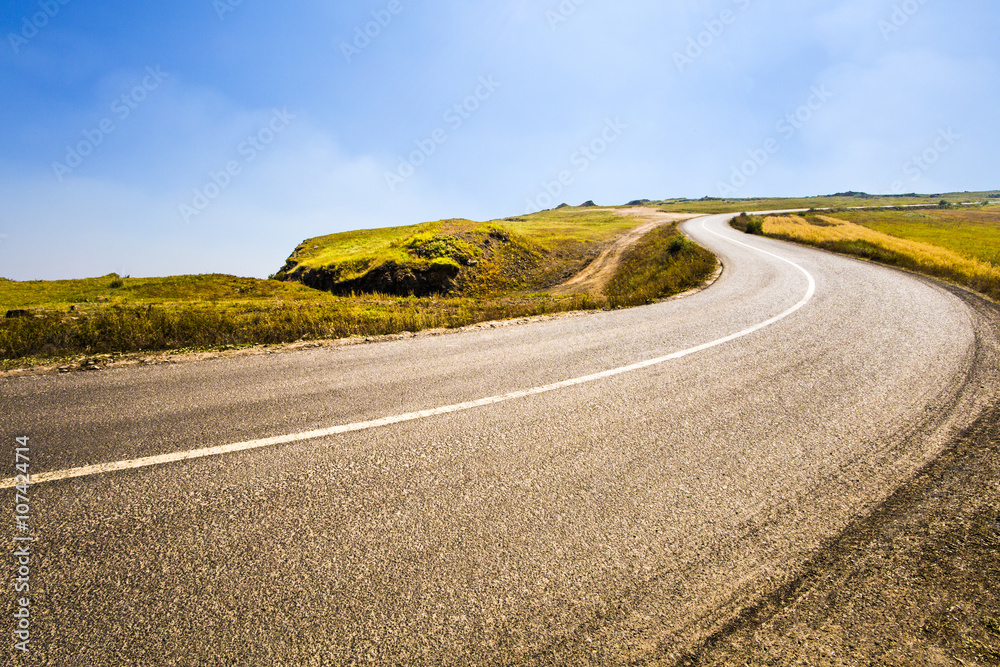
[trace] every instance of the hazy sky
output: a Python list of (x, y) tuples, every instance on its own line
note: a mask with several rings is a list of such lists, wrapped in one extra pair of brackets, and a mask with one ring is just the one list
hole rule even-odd
[(114, 271), (135, 276), (216, 272), (265, 277), (305, 238), (338, 231), (456, 217), (486, 220), (560, 203), (620, 204), (636, 198), (826, 194), (844, 190), (932, 192), (1000, 188), (1000, 8), (995, 0), (732, 0), (675, 2), (659, 0), (329, 1), (177, 0), (162, 3), (6, 0), (0, 10), (4, 38), (0, 56), (0, 276), (23, 280), (101, 275)]

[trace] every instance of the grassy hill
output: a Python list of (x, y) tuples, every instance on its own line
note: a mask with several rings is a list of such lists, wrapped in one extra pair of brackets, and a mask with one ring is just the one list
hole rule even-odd
[(605, 244), (638, 224), (636, 220), (617, 215), (614, 210), (566, 207), (533, 215), (482, 223), (459, 219), (447, 220), (406, 227), (354, 231), (309, 239), (300, 244), (275, 277), (279, 280), (300, 282), (308, 286), (337, 294), (369, 293), (413, 294), (419, 296), (438, 294), (485, 296), (523, 291), (539, 291), (559, 283), (576, 273), (594, 259)]

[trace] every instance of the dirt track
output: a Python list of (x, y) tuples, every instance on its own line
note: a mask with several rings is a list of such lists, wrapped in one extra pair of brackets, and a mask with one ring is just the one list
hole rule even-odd
[(619, 265), (625, 251), (650, 232), (660, 226), (674, 222), (681, 222), (699, 216), (687, 214), (666, 213), (639, 207), (615, 211), (618, 215), (644, 220), (642, 224), (618, 238), (582, 271), (560, 285), (549, 290), (550, 293), (560, 295), (586, 293), (600, 295)]

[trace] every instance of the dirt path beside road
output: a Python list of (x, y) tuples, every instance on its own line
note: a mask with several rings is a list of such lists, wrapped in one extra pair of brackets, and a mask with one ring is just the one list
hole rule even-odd
[(604, 288), (614, 275), (626, 250), (635, 244), (647, 234), (662, 225), (689, 220), (699, 215), (666, 213), (640, 207), (616, 210), (617, 215), (636, 218), (645, 222), (617, 239), (582, 271), (560, 285), (548, 290), (550, 293), (560, 295), (586, 293), (601, 295)]

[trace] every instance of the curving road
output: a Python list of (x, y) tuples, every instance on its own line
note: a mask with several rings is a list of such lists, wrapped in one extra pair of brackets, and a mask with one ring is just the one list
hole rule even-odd
[[(0, 380), (4, 441), (30, 435), (32, 472), (49, 474), (31, 488), (32, 653), (13, 657), (18, 665), (668, 664), (744, 607), (787, 580), (813, 552), (906, 480), (979, 412), (988, 388), (978, 358), (985, 337), (996, 336), (962, 297), (928, 280), (834, 255), (737, 233), (726, 226), (727, 215), (685, 222), (687, 233), (721, 257), (726, 270), (709, 290), (647, 307), (453, 335), (186, 364)], [(1, 626), (8, 637), (15, 602), (6, 594)], [(0, 539), (11, 545), (13, 525), (4, 519)]]

